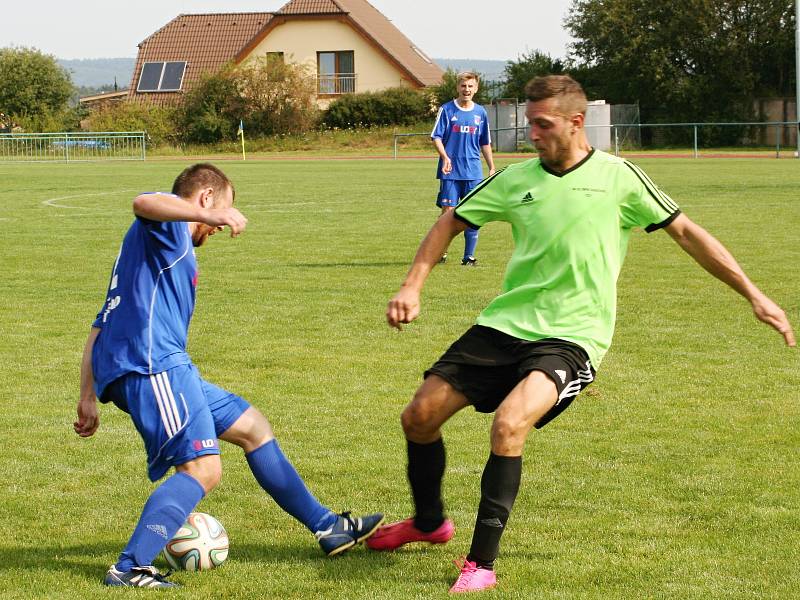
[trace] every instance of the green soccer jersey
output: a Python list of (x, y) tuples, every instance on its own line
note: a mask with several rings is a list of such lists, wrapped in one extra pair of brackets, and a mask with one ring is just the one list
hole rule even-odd
[(616, 317), (616, 283), (626, 253), (629, 236), (633, 228), (642, 227), (649, 233), (667, 225), (680, 213), (678, 206), (650, 180), (642, 170), (625, 160), (593, 149), (582, 162), (560, 175), (551, 171), (537, 159), (511, 165), (486, 180), (464, 199), (455, 210), (456, 217), (476, 228), (493, 221), (503, 221), (511, 224), (515, 248), (506, 270), (501, 293), (480, 314), (477, 324), (496, 329), (518, 338), (533, 341), (545, 338), (558, 338), (578, 344), (587, 352), (594, 368), (599, 366), (611, 343)]

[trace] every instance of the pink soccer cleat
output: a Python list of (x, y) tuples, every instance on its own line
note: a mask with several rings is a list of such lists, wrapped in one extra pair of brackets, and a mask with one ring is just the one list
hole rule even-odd
[[(461, 593), (478, 591), (490, 589), (496, 587), (496, 576), (494, 570), (478, 567), (476, 563), (464, 559), (463, 563), (460, 567), (461, 573), (449, 591), (451, 593)], [(457, 561), (455, 565), (459, 566)]]
[(453, 537), (455, 530), (453, 522), (447, 518), (436, 530), (426, 533), (414, 527), (414, 520), (411, 518), (382, 527), (366, 541), (367, 548), (378, 551), (392, 551), (410, 542), (427, 542), (433, 544), (444, 544)]

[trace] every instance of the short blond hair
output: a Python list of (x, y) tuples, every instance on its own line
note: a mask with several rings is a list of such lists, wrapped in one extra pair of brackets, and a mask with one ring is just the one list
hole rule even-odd
[(457, 74), (457, 81), (459, 84), (463, 81), (473, 79), (479, 84), (480, 82), (478, 74), (474, 72), (470, 71), (462, 71)]
[(535, 102), (552, 98), (556, 98), (560, 110), (567, 114), (581, 113), (585, 115), (587, 108), (587, 98), (583, 89), (579, 83), (567, 75), (550, 75), (537, 77), (529, 81), (524, 89), (527, 101)]

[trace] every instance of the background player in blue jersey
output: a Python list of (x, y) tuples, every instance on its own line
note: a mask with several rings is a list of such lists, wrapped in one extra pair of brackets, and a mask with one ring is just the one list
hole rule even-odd
[[(470, 71), (458, 74), (458, 97), (440, 107), (431, 136), (434, 145), (439, 155), (437, 177), (440, 181), (440, 189), (437, 199), (437, 204), (443, 213), (453, 209), (483, 178), (480, 156), (482, 152), (489, 169), (489, 176), (495, 173), (487, 113), (483, 107), (473, 102), (473, 98), (479, 87), (478, 76)], [(461, 265), (475, 266), (477, 262), (475, 254), (478, 238), (478, 229), (468, 228), (464, 231), (465, 247)], [(445, 262), (448, 255), (444, 253), (440, 262)]]
[(126, 234), (114, 265), (105, 303), (92, 326), (81, 363), (81, 389), (74, 429), (82, 438), (92, 436), (100, 425), (96, 399), (112, 403), (130, 415), (144, 441), (148, 460), (148, 476), (153, 482), (163, 477), (172, 466), (176, 471), (151, 494), (127, 546), (105, 576), (104, 583), (111, 586), (174, 587), (151, 564), (200, 500), (221, 481), (221, 465), (218, 438), (240, 446), (258, 483), (283, 509), (305, 525), (314, 534), (326, 555), (337, 555), (370, 536), (384, 520), (380, 513), (352, 519), (348, 512), (338, 515), (319, 503), (282, 452), (265, 417), (243, 399), (203, 380), (186, 351), (188, 329), (194, 307), (198, 274), (194, 248), (227, 226), (233, 238), (244, 230), (248, 221), (233, 205), (235, 190), (225, 174), (211, 164), (198, 164), (184, 170), (175, 181), (171, 194), (153, 193), (139, 195), (132, 203), (136, 218)]

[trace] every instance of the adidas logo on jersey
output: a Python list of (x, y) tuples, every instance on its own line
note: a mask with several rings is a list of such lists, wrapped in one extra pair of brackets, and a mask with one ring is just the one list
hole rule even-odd
[(451, 118), (451, 121), (458, 121), (458, 117), (459, 116), (455, 115)]
[(527, 192), (520, 202), (524, 203), (528, 203), (533, 201), (534, 199), (530, 192)]

